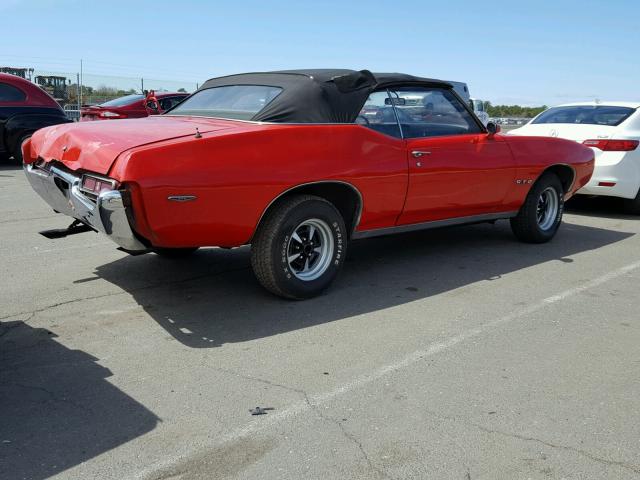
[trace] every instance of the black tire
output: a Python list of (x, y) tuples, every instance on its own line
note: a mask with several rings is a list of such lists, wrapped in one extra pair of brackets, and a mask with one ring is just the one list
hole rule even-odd
[(319, 295), (331, 284), (343, 266), (347, 250), (347, 233), (343, 218), (334, 205), (322, 198), (309, 195), (299, 195), (284, 199), (271, 210), (262, 221), (254, 236), (251, 247), (251, 262), (254, 273), (261, 285), (274, 294), (288, 299), (305, 299)]
[(22, 144), (26, 141), (32, 136), (30, 134), (22, 137), (17, 142), (13, 152), (12, 153), (13, 159), (16, 165), (21, 166), (23, 165)]
[(623, 199), (623, 211), (628, 214), (635, 215), (640, 215), (640, 189), (639, 191), (634, 199)]
[[(528, 243), (542, 243), (550, 241), (555, 235), (561, 223), (564, 207), (564, 189), (558, 177), (553, 173), (549, 172), (542, 175), (531, 188), (517, 216), (510, 219), (512, 231), (519, 240)], [(554, 195), (557, 203), (553, 211), (546, 209), (545, 197), (550, 204)], [(540, 219), (541, 207), (549, 214), (544, 214), (542, 220)]]
[(181, 258), (189, 256), (199, 249), (198, 247), (176, 248), (170, 248), (154, 247), (153, 252), (160, 256), (168, 258)]

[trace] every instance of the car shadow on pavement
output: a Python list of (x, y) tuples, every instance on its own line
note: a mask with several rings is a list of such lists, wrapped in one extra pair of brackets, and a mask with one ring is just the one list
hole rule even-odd
[(151, 317), (176, 339), (188, 347), (205, 348), (271, 336), (387, 308), (435, 295), (483, 280), (492, 280), (510, 272), (551, 261), (571, 262), (570, 256), (621, 241), (633, 234), (565, 223), (555, 239), (548, 244), (536, 245), (519, 243), (513, 238), (507, 222), (499, 222), (494, 225), (486, 224), (459, 227), (358, 241), (351, 244), (346, 265), (340, 277), (324, 295), (307, 301), (289, 301), (278, 298), (264, 291), (254, 278), (250, 268), (248, 247), (232, 250), (204, 249), (187, 258), (170, 260), (153, 255), (126, 257), (97, 268), (97, 275), (129, 292)]
[(99, 365), (97, 359), (79, 350), (70, 350), (56, 341), (54, 333), (44, 329), (35, 329), (21, 321), (0, 322), (0, 478), (38, 480), (48, 478), (127, 442), (155, 428), (159, 420), (153, 413), (105, 380), (112, 374), (109, 370)]
[(577, 215), (595, 217), (615, 219), (634, 220), (640, 220), (640, 216), (625, 213), (623, 209), (623, 200), (620, 198), (599, 196), (601, 197), (595, 197), (578, 195), (569, 200), (565, 205), (565, 210), (569, 213)]

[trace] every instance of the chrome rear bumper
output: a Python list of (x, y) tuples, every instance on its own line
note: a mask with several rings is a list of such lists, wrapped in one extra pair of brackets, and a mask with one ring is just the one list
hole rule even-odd
[(104, 234), (126, 251), (139, 252), (149, 250), (135, 235), (129, 223), (122, 195), (117, 189), (103, 192), (94, 200), (84, 195), (80, 190), (80, 177), (55, 166), (47, 165), (45, 169), (31, 164), (25, 164), (24, 169), (27, 177), (34, 190), (56, 211), (77, 219)]

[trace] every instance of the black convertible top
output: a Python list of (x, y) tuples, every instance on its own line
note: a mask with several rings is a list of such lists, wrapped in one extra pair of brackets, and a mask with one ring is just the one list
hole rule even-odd
[(254, 116), (251, 120), (256, 121), (286, 123), (353, 123), (371, 92), (377, 89), (400, 84), (452, 88), (451, 84), (440, 80), (417, 77), (398, 73), (372, 73), (368, 70), (328, 69), (313, 69), (309, 70), (291, 70), (267, 72), (246, 73), (214, 78), (205, 82), (198, 91), (216, 87), (235, 85), (262, 85), (282, 88), (282, 92)]

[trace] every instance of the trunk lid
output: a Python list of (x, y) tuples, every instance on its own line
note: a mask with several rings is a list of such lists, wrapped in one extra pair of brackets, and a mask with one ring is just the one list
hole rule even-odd
[(103, 109), (97, 105), (90, 106), (84, 106), (80, 108), (81, 116), (80, 121), (93, 120), (97, 118), (100, 113)]
[(72, 170), (81, 169), (106, 175), (117, 157), (126, 150), (141, 146), (188, 136), (196, 136), (196, 127), (201, 134), (235, 127), (233, 121), (171, 116), (155, 116), (141, 119), (119, 120), (95, 122), (86, 122), (58, 125), (37, 131), (33, 136), (31, 142), (31, 152), (33, 157), (39, 157), (47, 161), (57, 160)]
[(540, 124), (529, 124), (517, 129), (508, 132), (509, 135), (528, 136), (541, 136), (562, 138), (575, 141), (581, 143), (588, 139), (607, 139), (611, 137), (617, 127), (604, 125), (582, 124), (562, 124), (542, 123)]

